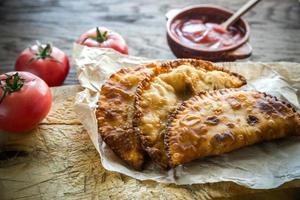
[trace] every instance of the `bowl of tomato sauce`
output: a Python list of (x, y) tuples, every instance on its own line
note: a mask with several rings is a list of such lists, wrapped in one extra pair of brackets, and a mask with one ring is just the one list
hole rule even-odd
[(221, 7), (210, 5), (198, 5), (196, 6), (189, 7), (182, 9), (175, 9), (170, 11), (166, 14), (167, 20), (167, 40), (170, 48), (176, 57), (181, 58), (196, 58), (214, 61), (232, 61), (249, 57), (252, 52), (252, 48), (248, 42), (250, 33), (250, 28), (248, 23), (242, 19), (237, 20), (234, 24), (230, 26), (226, 30), (220, 25), (225, 21), (234, 13)]

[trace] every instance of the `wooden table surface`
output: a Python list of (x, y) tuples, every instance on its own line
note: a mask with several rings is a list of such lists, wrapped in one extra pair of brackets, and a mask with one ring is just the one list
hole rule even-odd
[(226, 182), (186, 185), (179, 185), (158, 183), (154, 181), (141, 181), (118, 173), (105, 170), (101, 164), (99, 156), (87, 133), (74, 112), (74, 95), (81, 90), (81, 86), (64, 86), (60, 87), (52, 88), (53, 96), (53, 105), (50, 112), (44, 121), (35, 129), (31, 133), (20, 135), (0, 133), (0, 200), (120, 200), (150, 200), (154, 199), (173, 200), (241, 200), (264, 200), (268, 199), (273, 200), (298, 200), (300, 195), (300, 180), (296, 180), (285, 184), (278, 188), (269, 190), (247, 188), (236, 184), (232, 182)]
[[(74, 41), (80, 34), (89, 29), (99, 25), (106, 26), (121, 33), (127, 41), (129, 46), (129, 51), (131, 55), (162, 59), (175, 58), (166, 43), (165, 30), (165, 13), (172, 8), (181, 8), (189, 5), (193, 5), (203, 3), (209, 3), (222, 6), (230, 9), (235, 10), (245, 3), (247, 0), (173, 0), (133, 0), (129, 1), (117, 0), (86, 0), (82, 1), (58, 0), (0, 0), (0, 71), (1, 73), (13, 70), (13, 68), (16, 56), (25, 48), (32, 44), (37, 40), (44, 42), (49, 41), (66, 52), (71, 57), (72, 46)], [(298, 0), (263, 0), (253, 10), (244, 17), (250, 23), (251, 29), (251, 37), (250, 42), (254, 49), (253, 55), (247, 60), (256, 61), (283, 61), (300, 62), (300, 4)], [(64, 84), (77, 84), (74, 66), (72, 66), (71, 71)]]

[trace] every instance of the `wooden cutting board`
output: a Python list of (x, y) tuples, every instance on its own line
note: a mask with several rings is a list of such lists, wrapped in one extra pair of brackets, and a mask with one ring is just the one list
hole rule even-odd
[(284, 185), (277, 189), (269, 190), (255, 190), (246, 188), (233, 183), (227, 182), (212, 184), (177, 186), (173, 184), (162, 184), (151, 181), (139, 181), (121, 174), (108, 171), (105, 170), (101, 165), (99, 156), (88, 135), (78, 120), (73, 110), (73, 103), (76, 92), (80, 91), (80, 86), (66, 86), (62, 87), (53, 88), (54, 100), (52, 109), (47, 118), (33, 131), (25, 135), (11, 135), (0, 133), (0, 199), (28, 199), (32, 200), (39, 199), (153, 199), (214, 199), (219, 198), (240, 199), (242, 195), (244, 199), (299, 199), (300, 193), (300, 181), (294, 181)]

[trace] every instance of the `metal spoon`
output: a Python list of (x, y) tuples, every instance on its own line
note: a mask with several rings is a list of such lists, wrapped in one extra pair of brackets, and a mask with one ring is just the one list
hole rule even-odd
[(250, 0), (237, 11), (229, 18), (224, 22), (220, 25), (222, 26), (224, 30), (227, 30), (230, 25), (231, 25), (237, 20), (244, 14), (257, 4), (260, 0)]

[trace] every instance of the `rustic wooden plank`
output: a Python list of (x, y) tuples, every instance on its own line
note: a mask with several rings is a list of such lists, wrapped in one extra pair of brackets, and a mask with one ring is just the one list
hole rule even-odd
[(231, 200), (238, 199), (243, 195), (242, 199), (271, 199), (275, 200), (284, 199), (297, 199), (300, 194), (300, 181), (294, 181), (274, 190), (254, 190), (242, 187), (232, 183), (220, 183), (210, 184), (177, 186), (173, 184), (163, 184), (152, 181), (139, 181), (121, 174), (107, 171), (101, 165), (100, 158), (91, 141), (88, 135), (76, 118), (76, 115), (73, 110), (73, 105), (75, 93), (80, 90), (80, 86), (67, 86), (63, 87), (53, 88), (54, 99), (54, 103), (50, 113), (40, 126), (30, 133), (25, 135), (12, 135), (0, 133), (0, 200), (23, 199), (33, 200), (40, 199), (62, 199), (66, 200), (87, 199), (194, 199), (202, 199), (206, 200), (210, 199), (230, 197)]
[[(127, 1), (117, 0), (103, 1), (87, 0), (83, 1), (51, 0), (47, 1), (41, 0), (0, 0), (0, 72), (6, 72), (12, 70), (16, 56), (21, 51), (30, 44), (34, 43), (37, 39), (41, 41), (50, 41), (55, 45), (66, 51), (68, 55), (71, 55), (72, 43), (82, 32), (98, 25), (104, 25), (121, 33), (128, 42), (130, 54), (132, 55), (163, 59), (174, 58), (167, 45), (165, 37), (165, 19), (164, 15), (170, 8), (179, 8), (191, 5), (203, 3), (208, 3), (208, 1), (202, 0), (192, 0), (188, 1), (182, 0), (137, 0)], [(252, 28), (250, 42), (254, 49), (252, 57), (247, 60), (256, 61), (289, 61), (300, 62), (300, 3), (296, 0), (264, 0), (253, 10), (245, 16)], [(209, 3), (226, 7), (235, 10), (248, 0), (211, 0)], [(74, 67), (71, 70), (65, 84), (73, 84), (77, 83)]]

